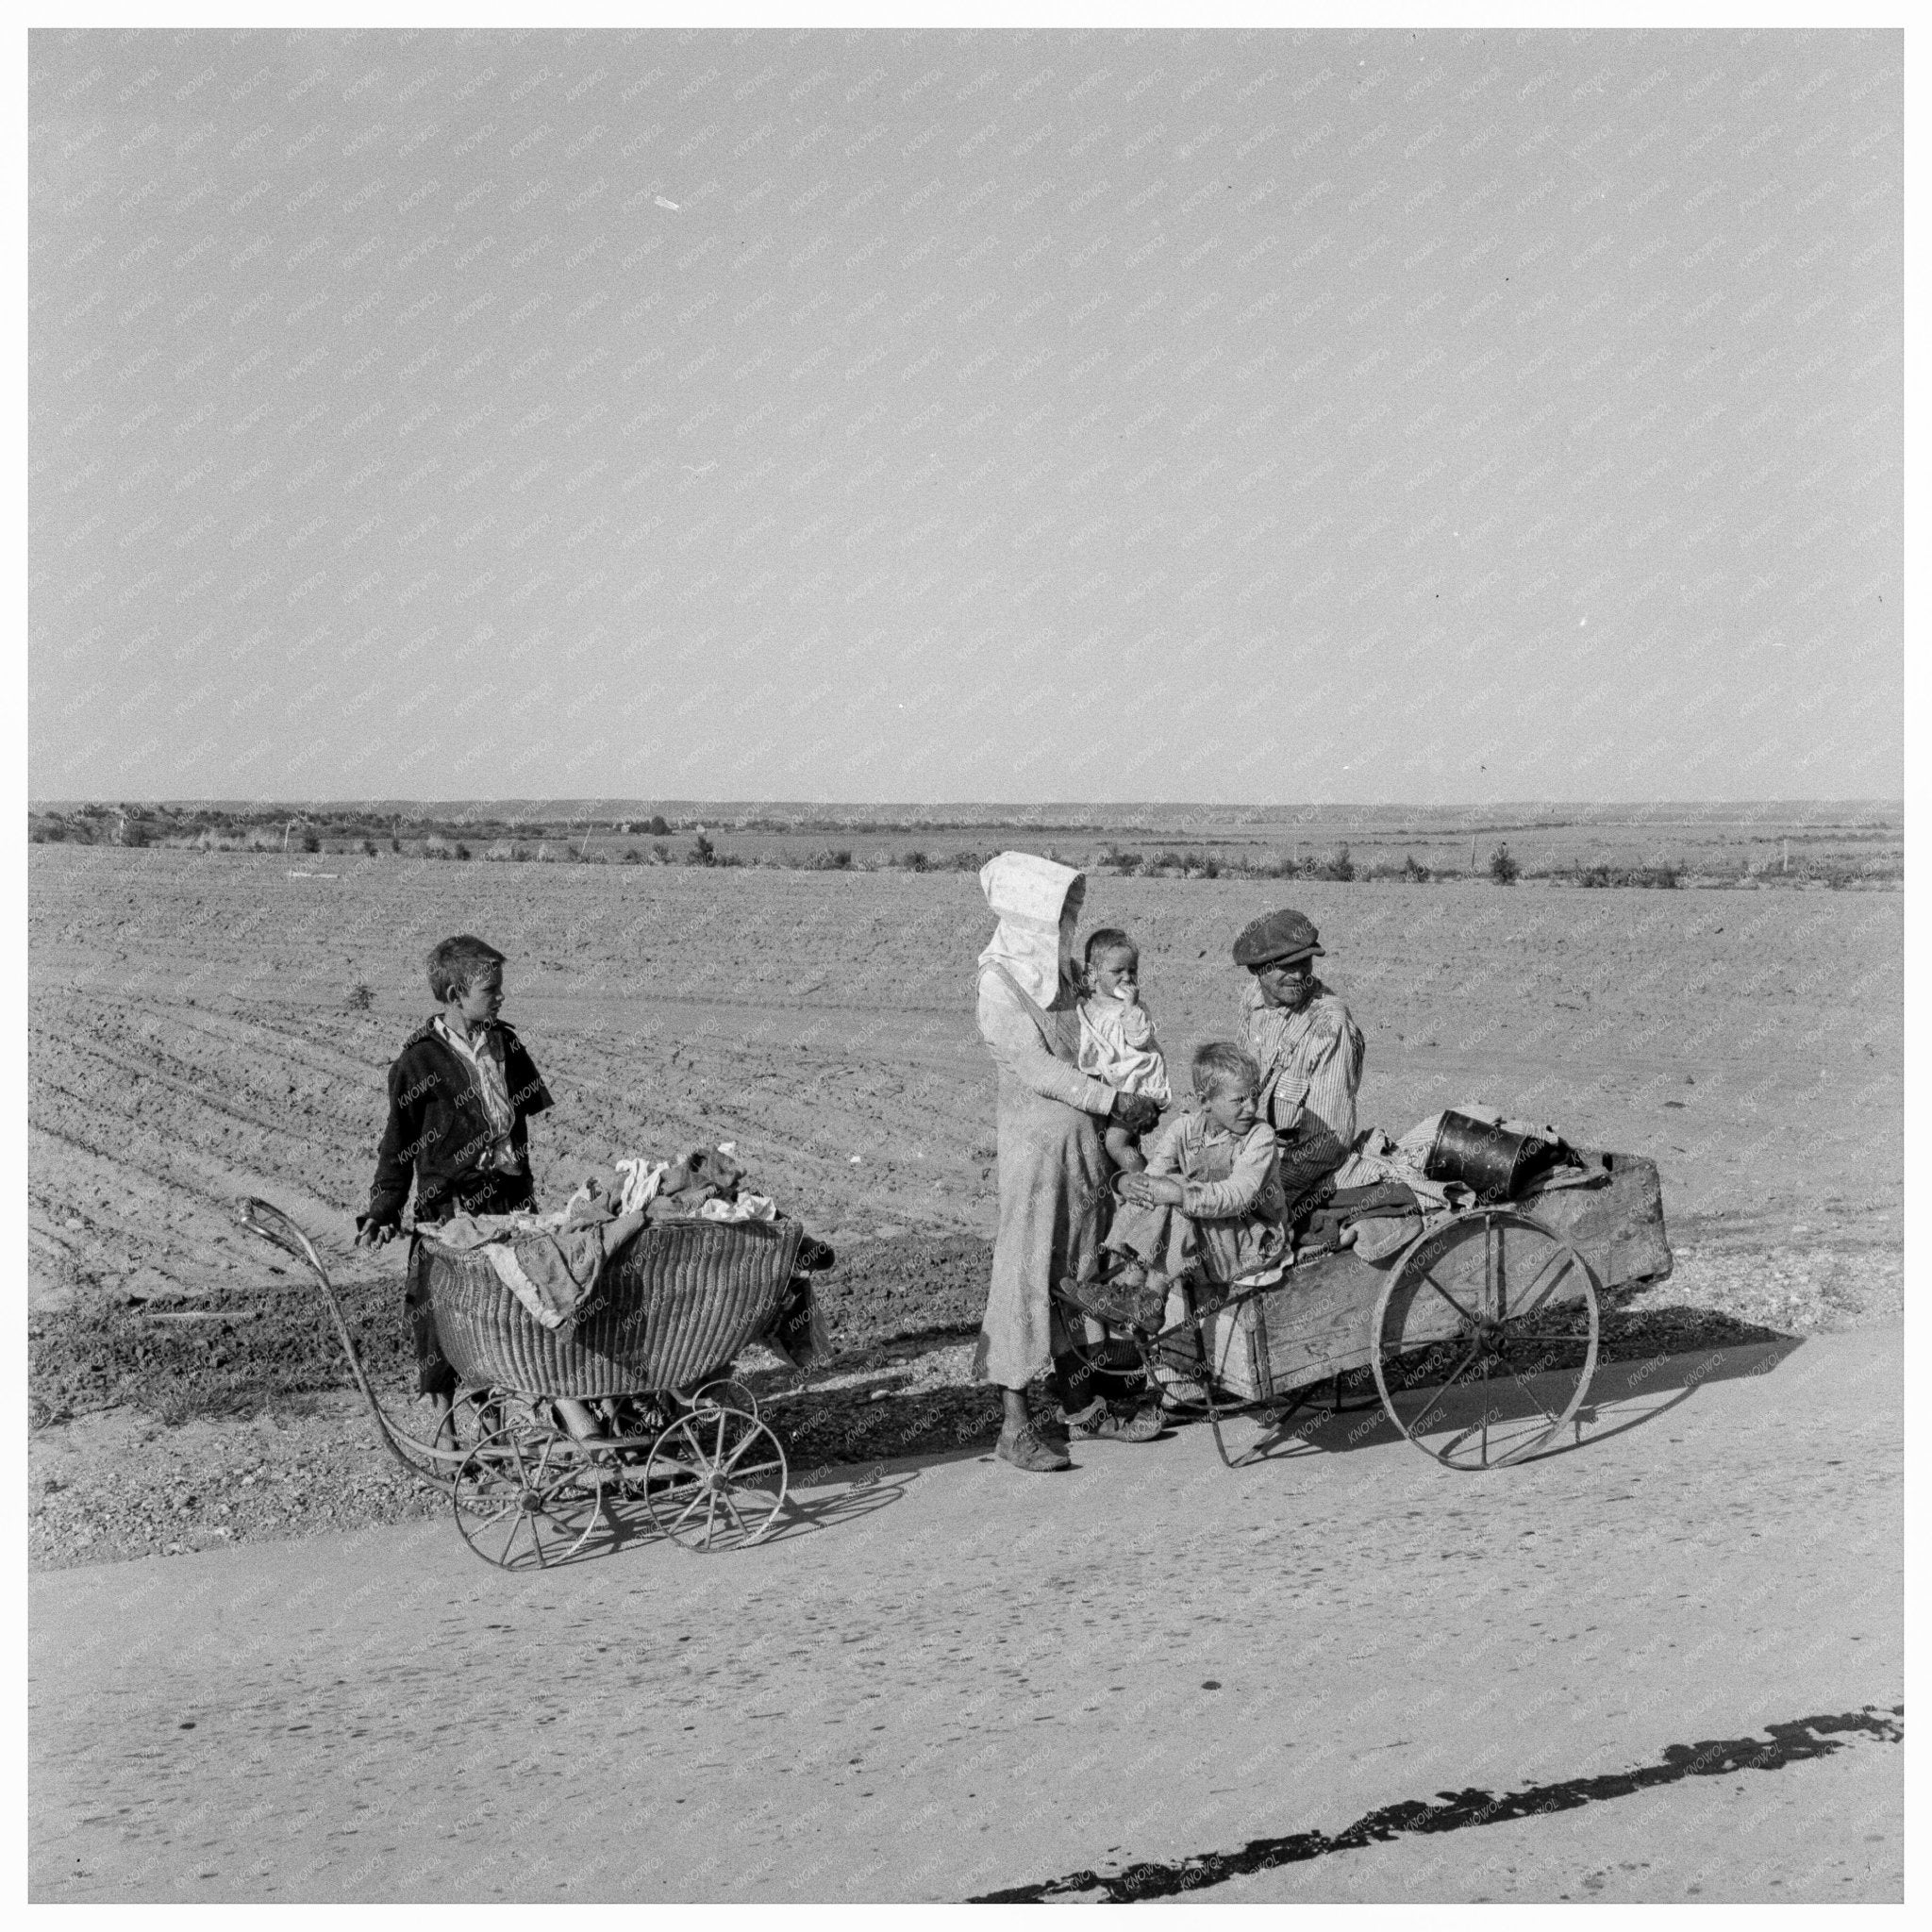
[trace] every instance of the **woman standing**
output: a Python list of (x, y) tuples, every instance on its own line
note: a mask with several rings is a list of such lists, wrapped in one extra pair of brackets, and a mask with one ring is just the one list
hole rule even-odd
[(1103, 1121), (1143, 1131), (1159, 1118), (1157, 1104), (1078, 1073), (1079, 1022), (1073, 934), (1084, 900), (1085, 877), (1072, 869), (1026, 853), (999, 854), (980, 872), (982, 889), (1000, 924), (980, 958), (977, 1021), (999, 1074), (997, 1129), (1000, 1217), (988, 1303), (974, 1360), (974, 1379), (1000, 1385), (1006, 1413), (996, 1454), (1024, 1471), (1070, 1468), (1067, 1455), (1039, 1435), (1027, 1412), (1025, 1387), (1049, 1363), (1057, 1368), (1072, 1437), (1149, 1441), (1160, 1428), (1155, 1405), (1120, 1408), (1096, 1396), (1079, 1410), (1067, 1404), (1070, 1385), (1049, 1289), (1060, 1277), (1091, 1275), (1097, 1254), (1101, 1196), (1109, 1171), (1099, 1129)]

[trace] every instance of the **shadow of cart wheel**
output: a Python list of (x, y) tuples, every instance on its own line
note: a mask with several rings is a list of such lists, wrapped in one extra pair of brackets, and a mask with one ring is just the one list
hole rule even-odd
[(856, 1524), (900, 1501), (907, 1493), (917, 1473), (902, 1472), (884, 1479), (870, 1472), (853, 1471), (849, 1479), (827, 1487), (815, 1484), (807, 1495), (789, 1491), (768, 1530), (755, 1541), (713, 1552), (680, 1550), (654, 1515), (649, 1497), (633, 1485), (612, 1485), (606, 1490), (598, 1523), (567, 1560), (571, 1565), (613, 1556), (644, 1544), (659, 1546), (665, 1561), (746, 1554)]
[[(1691, 1398), (1704, 1384), (1770, 1374), (1802, 1344), (1802, 1338), (1769, 1334), (1765, 1339), (1603, 1362), (1596, 1369), (1586, 1402), (1563, 1429), (1527, 1460), (1574, 1454), (1651, 1424)], [(1398, 1444), (1405, 1440), (1381, 1406), (1362, 1404), (1359, 1391), (1345, 1377), (1339, 1412), (1325, 1399), (1282, 1419), (1250, 1417), (1242, 1457), (1246, 1467)], [(1491, 1385), (1486, 1391), (1450, 1392), (1437, 1419), (1445, 1433), (1476, 1426), (1485, 1407), (1509, 1421), (1535, 1417), (1537, 1378), (1530, 1375), (1524, 1388)], [(1439, 1385), (1424, 1370), (1415, 1385), (1424, 1391)], [(1243, 1424), (1239, 1418), (1223, 1422), (1232, 1440)]]

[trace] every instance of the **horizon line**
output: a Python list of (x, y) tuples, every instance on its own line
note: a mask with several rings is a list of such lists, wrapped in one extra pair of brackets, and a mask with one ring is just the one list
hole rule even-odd
[(987, 813), (1191, 811), (1235, 813), (1383, 811), (1438, 812), (1568, 809), (1653, 811), (1670, 808), (1905, 808), (1903, 796), (1874, 795), (1653, 799), (1649, 800), (1532, 797), (1423, 802), (1394, 798), (1355, 801), (1041, 800), (1012, 804), (975, 798), (939, 801), (662, 796), (583, 794), (411, 798), (393, 796), (312, 797), (122, 795), (112, 803), (97, 794), (84, 797), (28, 797), (28, 812), (65, 809), (115, 809), (127, 805), (167, 808), (349, 808), (408, 810), (541, 807), (618, 811), (676, 808), (778, 811), (899, 811), (920, 814), (970, 811)]

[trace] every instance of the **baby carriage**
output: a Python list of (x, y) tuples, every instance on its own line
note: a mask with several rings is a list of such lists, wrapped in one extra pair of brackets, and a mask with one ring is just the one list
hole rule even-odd
[[(503, 1283), (485, 1254), (440, 1247), (425, 1233), (425, 1258), (439, 1338), (461, 1389), (432, 1442), (409, 1435), (386, 1412), (372, 1390), (333, 1283), (307, 1235), (272, 1205), (252, 1197), (242, 1204), (241, 1224), (304, 1263), (319, 1282), (358, 1388), (386, 1448), (412, 1474), (448, 1494), (459, 1532), (480, 1557), (509, 1570), (549, 1566), (579, 1554), (601, 1524), (616, 1531), (615, 1504), (641, 1500), (657, 1529), (692, 1550), (712, 1551), (751, 1545), (769, 1533), (787, 1499), (787, 1454), (749, 1390), (730, 1376), (734, 1357), (749, 1342), (770, 1332), (809, 1282), (799, 1265), (802, 1231), (796, 1223), (683, 1221), (647, 1226), (608, 1258), (595, 1300), (570, 1330), (542, 1327)], [(585, 1441), (563, 1426), (554, 1403), (567, 1397), (596, 1410), (606, 1432)]]

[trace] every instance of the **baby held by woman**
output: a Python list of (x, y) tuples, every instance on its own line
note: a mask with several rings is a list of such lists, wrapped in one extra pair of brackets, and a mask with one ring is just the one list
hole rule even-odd
[[(1173, 1100), (1165, 1062), (1146, 1009), (1140, 1002), (1137, 949), (1127, 933), (1115, 928), (1099, 928), (1086, 941), (1080, 1020), (1079, 1071), (1120, 1090), (1145, 1097), (1164, 1108)], [(1138, 1174), (1147, 1166), (1139, 1145), (1141, 1136), (1114, 1123), (1104, 1130), (1108, 1155), (1117, 1169)]]

